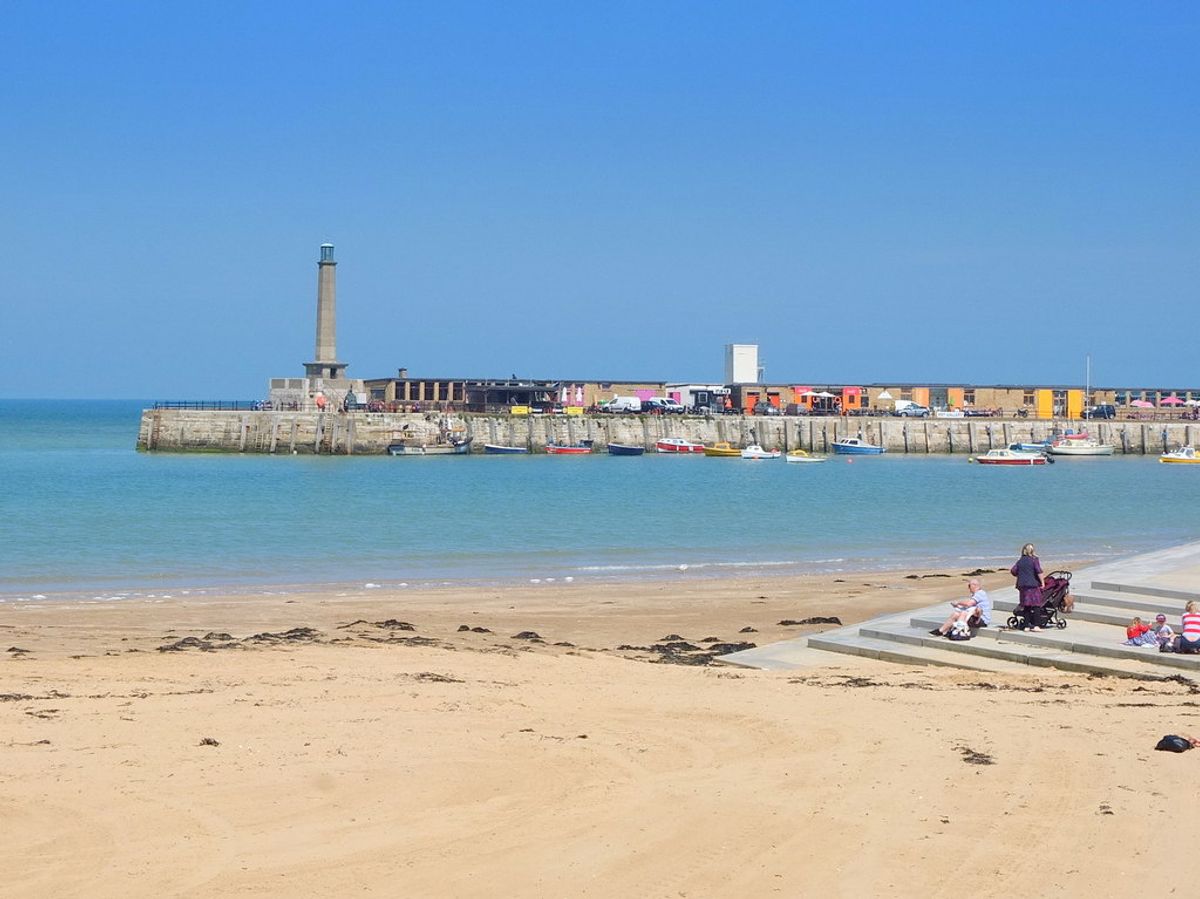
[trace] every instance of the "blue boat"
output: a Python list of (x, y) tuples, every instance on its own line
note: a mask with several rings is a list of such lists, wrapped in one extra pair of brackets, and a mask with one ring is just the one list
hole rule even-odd
[(484, 450), (485, 454), (527, 454), (529, 451), (527, 447), (490, 444), (484, 444)]
[(645, 453), (645, 446), (639, 446), (616, 443), (608, 443), (607, 447), (609, 455), (628, 456), (639, 456)]
[(838, 454), (857, 455), (875, 455), (885, 453), (886, 449), (882, 446), (872, 444), (858, 437), (847, 437), (840, 440), (835, 440), (831, 442), (834, 452)]

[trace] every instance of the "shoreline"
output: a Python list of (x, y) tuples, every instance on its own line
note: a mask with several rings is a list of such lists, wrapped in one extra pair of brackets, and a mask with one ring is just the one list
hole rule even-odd
[[(0, 606), (45, 603), (77, 603), (86, 605), (120, 602), (167, 602), (238, 596), (249, 598), (279, 596), (306, 596), (330, 594), (367, 598), (374, 593), (410, 595), (428, 592), (609, 587), (637, 590), (649, 584), (687, 584), (699, 587), (728, 581), (757, 580), (784, 582), (814, 578), (853, 579), (862, 577), (893, 578), (897, 575), (947, 573), (959, 569), (1006, 570), (998, 556), (994, 560), (986, 557), (959, 558), (952, 560), (931, 559), (919, 566), (898, 564), (827, 567), (802, 561), (754, 562), (739, 561), (628, 566), (583, 566), (566, 575), (537, 576), (532, 570), (526, 575), (495, 579), (422, 577), (324, 582), (273, 580), (250, 582), (179, 583), (175, 584), (151, 583), (60, 588), (44, 585), (19, 591), (0, 591)], [(1116, 557), (1114, 553), (1094, 553), (1083, 562), (1065, 563), (1059, 566), (1098, 564)], [(831, 558), (828, 563), (849, 561)]]
[[(0, 604), (0, 639), (16, 647), (27, 660), (43, 652), (55, 654), (152, 652), (188, 637), (203, 642), (205, 634), (226, 634), (234, 641), (301, 628), (313, 631), (312, 642), (338, 642), (351, 622), (402, 621), (407, 632), (450, 648), (510, 647), (513, 634), (533, 632), (546, 649), (563, 642), (568, 650), (648, 657), (642, 650), (673, 637), (704, 650), (698, 641), (721, 646), (749, 643), (760, 646), (966, 595), (965, 580), (977, 575), (988, 590), (1012, 585), (1008, 569), (940, 569), (780, 576), (749, 576), (700, 579), (678, 578), (608, 583), (586, 581), (482, 586), (444, 585), (426, 588), (325, 590), (311, 584), (292, 591), (216, 591), (152, 597), (128, 597), (106, 601), (59, 597)], [(204, 647), (209, 650), (234, 648), (230, 641)]]

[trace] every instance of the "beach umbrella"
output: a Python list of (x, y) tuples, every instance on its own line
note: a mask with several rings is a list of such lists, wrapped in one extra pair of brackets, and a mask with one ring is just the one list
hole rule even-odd
[(1200, 400), (1193, 400), (1191, 399), (1186, 401), (1186, 405), (1193, 406), (1200, 406)]
[(1154, 408), (1154, 404), (1145, 400), (1138, 399), (1131, 401), (1130, 405), (1137, 408)]
[(577, 385), (575, 389), (575, 401), (576, 405), (582, 405), (584, 397), (583, 388), (582, 386)]
[(802, 392), (798, 396), (805, 397), (813, 397), (821, 395), (810, 389)]
[(822, 391), (812, 395), (821, 398), (834, 398), (835, 394), (826, 391)]
[(1160, 400), (1161, 405), (1179, 405), (1184, 404), (1185, 401), (1175, 395), (1170, 395)]
[(889, 391), (885, 390), (879, 394), (878, 399), (883, 400), (892, 400), (893, 398)]

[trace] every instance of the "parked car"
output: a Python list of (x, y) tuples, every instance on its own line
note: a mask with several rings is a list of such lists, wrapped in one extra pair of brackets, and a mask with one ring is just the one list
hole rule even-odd
[(912, 402), (895, 410), (893, 414), (897, 416), (906, 417), (919, 417), (924, 418), (930, 416), (930, 410), (928, 407)]
[(642, 410), (648, 412), (668, 413), (681, 414), (685, 412), (684, 406), (670, 398), (653, 397), (646, 400), (642, 401)]
[(1112, 404), (1098, 404), (1084, 410), (1083, 415), (1084, 419), (1115, 419), (1117, 414), (1116, 406)]

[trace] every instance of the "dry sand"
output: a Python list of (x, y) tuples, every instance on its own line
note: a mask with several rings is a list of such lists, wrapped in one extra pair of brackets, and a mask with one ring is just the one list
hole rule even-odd
[[(651, 645), (667, 635), (762, 643), (823, 628), (779, 625), (780, 620), (835, 615), (847, 623), (961, 594), (963, 577), (884, 575), (607, 585), (561, 584), (485, 590), (229, 597), (95, 605), (53, 602), (0, 606), (0, 651), (0, 682), (0, 817), (4, 832), (0, 893), (6, 896), (871, 896), (1146, 895), (1191, 882), (1190, 829), (1199, 817), (1183, 785), (1200, 758), (1151, 751), (1163, 733), (1200, 730), (1197, 691), (1185, 682), (1144, 683), (1052, 673), (996, 676), (949, 670), (922, 670), (829, 656), (829, 667), (779, 674), (664, 662), (662, 653), (615, 648)], [(189, 636), (213, 647), (158, 651)], [(245, 637), (309, 627), (293, 640)], [(1012, 583), (1002, 572), (984, 578), (986, 587)], [(512, 637), (533, 630), (544, 642)]]

